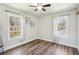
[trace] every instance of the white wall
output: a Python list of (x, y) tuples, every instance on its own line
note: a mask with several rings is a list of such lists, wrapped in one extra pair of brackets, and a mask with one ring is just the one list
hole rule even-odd
[(78, 28), (77, 25), (77, 19), (78, 21), (77, 16), (76, 14), (77, 10), (75, 10), (70, 13), (70, 17), (68, 23), (68, 34), (69, 38), (67, 39), (69, 39), (68, 43), (72, 46), (77, 47), (78, 35), (77, 37), (78, 33), (77, 35), (78, 31), (77, 33)]
[(38, 24), (38, 38), (41, 39), (48, 40), (49, 41), (53, 41), (53, 28), (52, 24), (53, 26), (52, 21), (52, 16), (39, 16), (37, 20)]
[[(23, 43), (25, 43), (32, 40), (36, 38), (36, 31), (37, 33), (36, 26), (37, 28), (36, 24), (37, 20), (36, 22), (36, 17), (30, 14), (26, 13), (22, 13), (16, 9), (8, 7), (9, 6), (0, 5), (0, 22), (2, 29), (2, 37), (3, 41), (4, 49), (5, 50), (12, 48)], [(20, 13), (22, 17), (26, 16), (24, 17), (29, 17), (35, 22), (35, 26), (36, 27), (32, 28), (28, 25), (23, 24), (25, 25), (23, 25), (24, 29), (23, 27), (24, 32), (22, 33), (24, 33), (22, 38), (12, 40), (8, 40), (8, 17), (7, 12), (3, 11), (5, 10), (9, 10), (14, 11)], [(24, 19), (23, 18), (23, 20), (24, 20)]]
[(38, 27), (39, 38), (42, 38), (49, 41), (53, 41), (54, 43), (54, 41), (53, 37), (54, 39), (53, 34), (53, 18), (59, 16), (63, 15), (70, 14), (69, 16), (68, 23), (68, 38), (64, 40), (65, 39), (62, 39), (56, 43), (59, 43), (65, 45), (72, 46), (73, 47), (77, 47), (77, 39), (78, 41), (77, 34), (77, 22), (76, 9), (72, 10), (66, 12), (62, 12), (54, 14), (43, 15), (43, 16), (38, 17), (38, 25), (39, 29)]

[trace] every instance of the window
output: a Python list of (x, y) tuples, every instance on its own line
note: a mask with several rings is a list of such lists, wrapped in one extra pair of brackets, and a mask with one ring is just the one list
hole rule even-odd
[(9, 24), (9, 39), (12, 39), (22, 37), (22, 31), (23, 27), (22, 29), (22, 23), (21, 16), (15, 15), (9, 15), (9, 22), (8, 20)]
[(67, 37), (67, 25), (68, 21), (67, 23), (68, 19), (68, 15), (64, 15), (64, 16), (55, 17), (54, 22), (54, 35), (57, 37)]

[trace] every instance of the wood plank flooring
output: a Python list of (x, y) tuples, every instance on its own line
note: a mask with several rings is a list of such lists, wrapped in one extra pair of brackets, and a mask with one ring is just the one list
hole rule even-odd
[(5, 55), (78, 55), (78, 50), (75, 48), (70, 47), (58, 44), (46, 41), (38, 39), (33, 41), (32, 41), (26, 44), (20, 46), (13, 49), (11, 49), (7, 51), (5, 51)]

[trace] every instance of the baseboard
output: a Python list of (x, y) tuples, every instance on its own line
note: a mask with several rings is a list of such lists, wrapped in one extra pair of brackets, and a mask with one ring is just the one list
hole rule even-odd
[[(37, 38), (33, 39), (30, 39), (32, 40), (22, 42), (12, 46), (6, 47), (5, 46), (4, 51), (11, 49), (12, 49), (21, 45), (25, 44), (29, 42), (37, 39)], [(72, 45), (63, 43), (55, 42), (52, 41), (54, 40), (49, 40), (44, 38), (40, 38), (40, 40), (43, 40), (55, 43), (60, 44), (71, 47), (77, 48), (77, 46)], [(79, 52), (79, 49), (78, 50)]]
[[(18, 44), (7, 47), (4, 48), (4, 51), (12, 49), (19, 46), (27, 43), (34, 40), (39, 39), (37, 38), (33, 39), (30, 39), (30, 40), (18, 43)], [(52, 42), (52, 40), (48, 40), (44, 38), (40, 38), (40, 40), (44, 40), (47, 41)]]
[(77, 48), (77, 46), (73, 45), (60, 42), (54, 42), (53, 40), (49, 40), (44, 38), (40, 38), (41, 40), (45, 40), (51, 42), (63, 45), (75, 48)]
[(55, 43), (67, 46), (75, 48), (77, 48), (77, 46), (73, 45), (60, 42), (55, 42)]
[(4, 48), (4, 51), (11, 49), (12, 49), (19, 46), (27, 43), (31, 41), (35, 40), (37, 39), (33, 39), (19, 43), (18, 44), (7, 47)]
[(50, 41), (48, 42), (53, 42), (53, 40), (49, 39), (51, 40), (49, 40), (45, 38), (38, 38), (41, 40)]

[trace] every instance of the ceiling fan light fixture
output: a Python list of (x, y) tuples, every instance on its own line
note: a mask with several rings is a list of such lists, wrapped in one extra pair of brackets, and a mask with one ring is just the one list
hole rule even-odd
[(37, 6), (37, 9), (40, 10), (42, 9), (42, 6)]
[(35, 11), (40, 10), (46, 11), (47, 10), (43, 7), (50, 7), (51, 5), (52, 4), (47, 4), (37, 3), (37, 5), (36, 6), (32, 5), (29, 5), (29, 7), (36, 7)]

